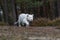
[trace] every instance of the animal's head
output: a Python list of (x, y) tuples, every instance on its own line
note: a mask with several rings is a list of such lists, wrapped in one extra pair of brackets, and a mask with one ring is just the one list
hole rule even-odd
[(29, 21), (33, 21), (33, 18), (34, 14), (30, 14), (28, 15), (27, 16), (27, 20)]

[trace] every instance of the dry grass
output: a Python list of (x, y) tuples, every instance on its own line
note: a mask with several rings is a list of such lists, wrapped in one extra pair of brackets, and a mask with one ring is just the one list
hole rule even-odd
[(60, 18), (57, 18), (52, 20), (45, 18), (38, 18), (34, 20), (31, 25), (34, 26), (60, 26)]
[(8, 25), (6, 24), (8, 23), (1, 22), (0, 21), (0, 26)]

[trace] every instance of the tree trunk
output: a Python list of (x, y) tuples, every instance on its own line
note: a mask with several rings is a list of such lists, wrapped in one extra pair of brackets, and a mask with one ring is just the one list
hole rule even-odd
[(43, 8), (43, 17), (46, 17), (46, 4), (45, 6), (46, 0), (43, 0), (44, 3)]
[(3, 23), (4, 21), (3, 10), (3, 4), (2, 0), (0, 2), (0, 3), (2, 11), (1, 10), (2, 16), (1, 14), (2, 20)]
[(3, 9), (4, 13), (5, 21), (8, 25), (8, 5), (7, 0), (2, 0)]
[(12, 12), (13, 20), (15, 23), (16, 19), (16, 9), (15, 0), (11, 0)]
[(60, 18), (60, 0), (57, 0), (57, 3), (58, 15)]
[(37, 15), (40, 19), (41, 16), (40, 15), (40, 7), (38, 7), (37, 10)]
[(51, 19), (54, 19), (55, 18), (55, 14), (54, 9), (55, 11), (54, 2), (55, 1), (49, 1), (50, 5), (50, 13)]

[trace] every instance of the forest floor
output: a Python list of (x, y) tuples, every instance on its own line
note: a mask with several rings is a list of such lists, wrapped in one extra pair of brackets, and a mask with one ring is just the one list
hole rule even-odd
[(56, 27), (58, 26), (54, 27), (49, 26), (45, 27), (22, 27), (10, 26), (0, 26), (0, 40), (60, 40), (60, 28)]

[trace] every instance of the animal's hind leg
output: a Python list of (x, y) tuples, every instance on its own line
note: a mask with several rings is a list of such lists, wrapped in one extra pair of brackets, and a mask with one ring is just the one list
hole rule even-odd
[(21, 27), (20, 22), (20, 20), (18, 20), (18, 26)]

